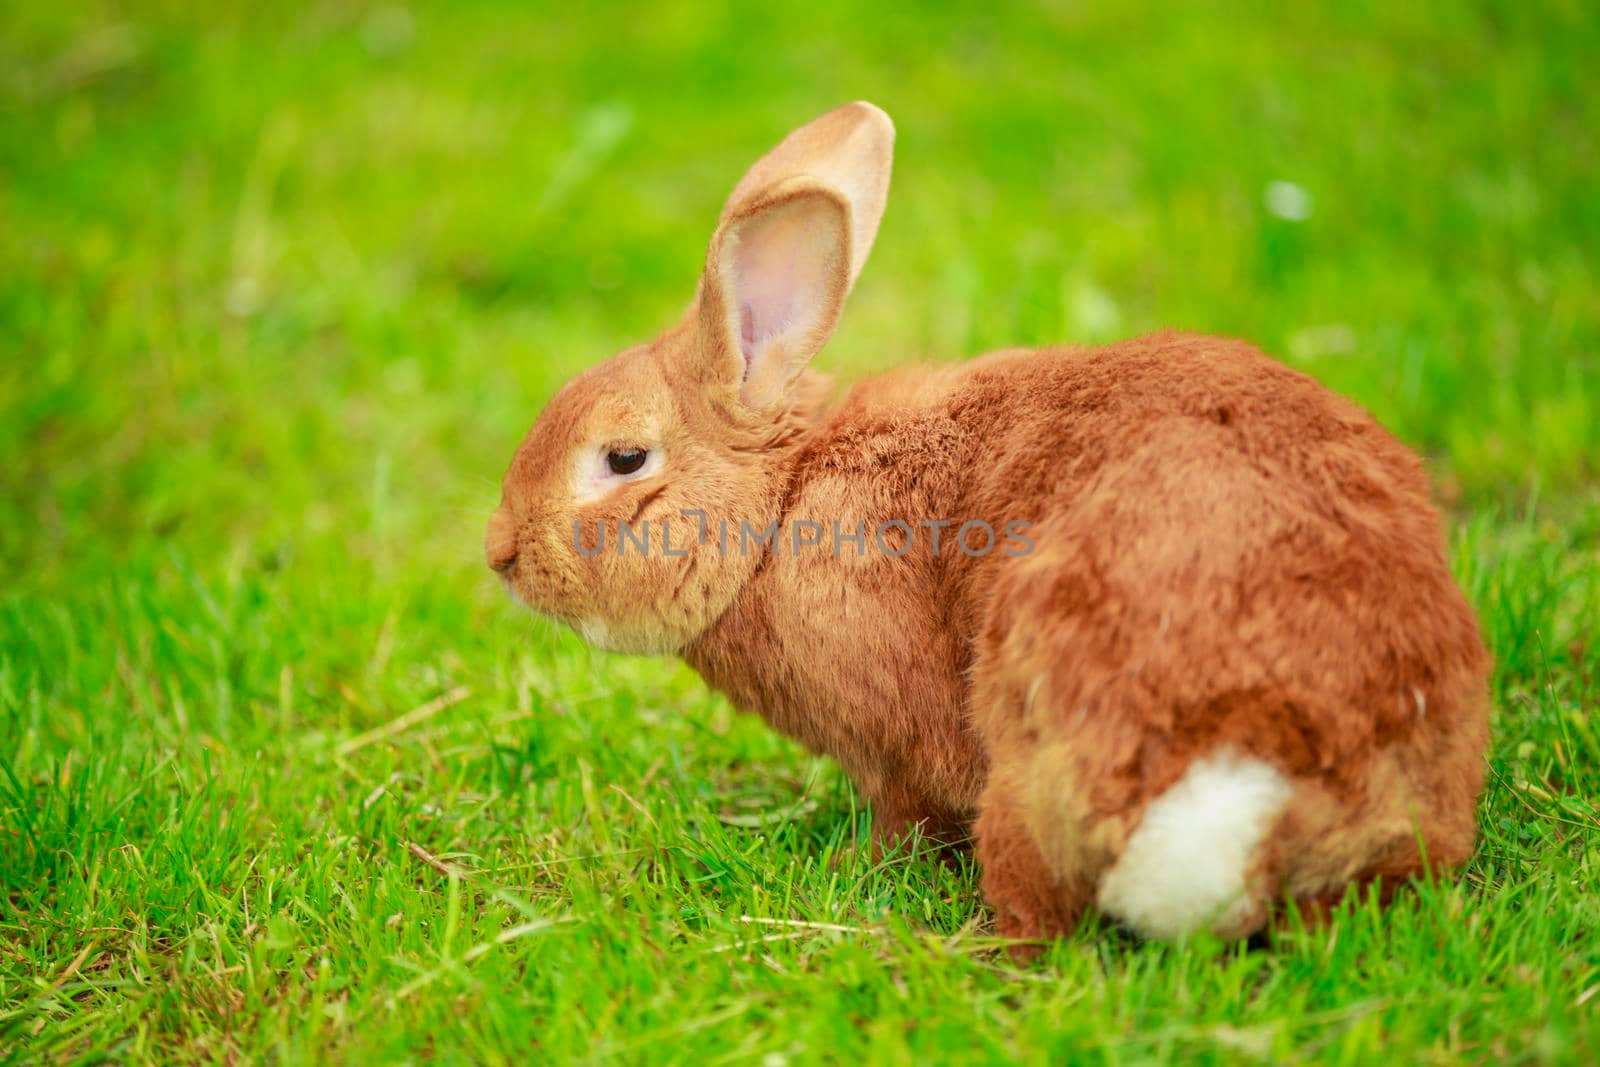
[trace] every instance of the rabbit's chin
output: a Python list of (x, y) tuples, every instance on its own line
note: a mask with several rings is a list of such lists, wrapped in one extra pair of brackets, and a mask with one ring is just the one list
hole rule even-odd
[(676, 638), (664, 629), (651, 627), (646, 624), (618, 625), (597, 616), (577, 618), (548, 609), (537, 603), (514, 581), (505, 581), (502, 586), (513, 602), (534, 614), (566, 626), (575, 632), (588, 644), (602, 651), (638, 655), (678, 655), (687, 643), (686, 639)]
[(571, 624), (573, 629), (590, 645), (603, 651), (639, 655), (674, 655), (680, 648), (665, 633), (647, 631), (638, 627), (616, 627), (599, 618), (588, 618)]

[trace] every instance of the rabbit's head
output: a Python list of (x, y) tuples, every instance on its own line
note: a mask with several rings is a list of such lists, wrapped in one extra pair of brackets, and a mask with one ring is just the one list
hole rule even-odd
[(760, 534), (778, 518), (794, 452), (822, 402), (823, 384), (804, 369), (828, 338), (876, 235), (889, 184), (894, 129), (886, 114), (868, 103), (854, 103), (828, 113), (795, 131), (752, 167), (732, 191), (710, 244), (696, 298), (681, 321), (649, 343), (630, 348), (567, 383), (551, 400), (520, 446), (504, 479), (501, 500), (485, 535), (487, 562), (526, 605), (573, 626), (593, 645), (621, 651), (672, 652), (681, 649), (721, 615), (760, 561)]

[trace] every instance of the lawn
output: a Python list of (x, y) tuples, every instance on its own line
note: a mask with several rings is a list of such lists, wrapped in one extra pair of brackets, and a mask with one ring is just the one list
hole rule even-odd
[[(207, 1062), (931, 1062), (1593, 1062), (1600, 1057), (1600, 50), (1600, 21), (1584, 3), (1069, 6), (698, 5), (82, 3), (13, 0), (0, 20), (0, 1060)], [(1425, 455), (1449, 518), (1451, 558), (1496, 654), (1494, 738), (1478, 853), (1459, 879), (1420, 886), (1387, 912), (1352, 898), (1327, 930), (1290, 932), (1270, 947), (1144, 944), (1098, 922), (1020, 966), (997, 944), (970, 867), (864, 849), (868, 816), (839, 771), (737, 712), (676, 662), (604, 655), (510, 605), (481, 561), (482, 529), (519, 436), (565, 377), (666, 324), (688, 300), (721, 199), (744, 167), (793, 125), (857, 96), (887, 108), (900, 126), (896, 183), (874, 256), (821, 366), (846, 381), (909, 359), (955, 359), (1009, 343), (1099, 342), (1169, 325), (1247, 337), (1363, 404)]]

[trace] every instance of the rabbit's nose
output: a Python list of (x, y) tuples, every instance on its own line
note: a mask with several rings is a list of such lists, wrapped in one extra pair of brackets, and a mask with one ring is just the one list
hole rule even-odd
[(503, 574), (513, 566), (517, 557), (517, 548), (514, 522), (504, 510), (497, 510), (492, 516), (488, 524), (485, 537), (485, 550), (488, 566), (497, 573)]

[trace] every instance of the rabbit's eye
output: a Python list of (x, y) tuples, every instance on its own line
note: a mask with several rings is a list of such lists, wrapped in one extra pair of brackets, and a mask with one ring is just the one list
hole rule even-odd
[(626, 450), (612, 450), (607, 453), (607, 464), (611, 472), (618, 475), (626, 475), (634, 473), (641, 469), (644, 465), (648, 455), (647, 451), (642, 449), (628, 449)]

